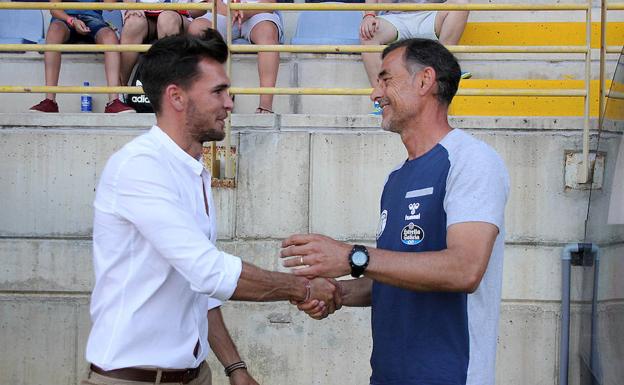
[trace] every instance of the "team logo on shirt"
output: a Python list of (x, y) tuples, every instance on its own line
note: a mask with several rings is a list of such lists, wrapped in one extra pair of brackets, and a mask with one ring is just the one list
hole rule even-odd
[(409, 215), (405, 215), (405, 219), (406, 221), (411, 220), (417, 220), (421, 218), (420, 214), (415, 214), (418, 209), (420, 205), (420, 203), (414, 202), (415, 203), (410, 203), (408, 206), (409, 211), (410, 209), (410, 213)]
[(385, 229), (387, 221), (387, 217), (388, 213), (387, 210), (383, 210), (380, 216), (380, 220), (379, 221), (376, 235), (376, 239), (379, 239)]
[(416, 225), (412, 222), (411, 222), (403, 228), (401, 232), (401, 240), (404, 244), (412, 246), (418, 244), (423, 241), (424, 237), (424, 230), (420, 226)]

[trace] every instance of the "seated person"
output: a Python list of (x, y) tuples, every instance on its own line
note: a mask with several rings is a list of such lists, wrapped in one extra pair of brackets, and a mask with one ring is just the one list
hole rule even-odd
[[(194, 17), (198, 17), (206, 12), (202, 10), (183, 10), (175, 11), (167, 10), (163, 11), (157, 10), (127, 10), (123, 12), (123, 21), (124, 25), (121, 34), (121, 44), (138, 44), (151, 43), (166, 36), (176, 35), (185, 33)], [(139, 52), (121, 52), (121, 80), (124, 85), (128, 83), (133, 68), (139, 56)], [(138, 0), (137, 2), (144, 3), (178, 3), (201, 2), (204, 0)], [(131, 0), (123, 0), (126, 2), (136, 2)]]
[[(470, 11), (418, 11), (414, 12), (392, 11), (383, 11), (378, 14), (367, 10), (364, 14), (360, 29), (360, 39), (362, 45), (383, 45), (410, 38), (426, 38), (440, 41), (443, 45), (456, 45), (459, 41), (464, 30)], [(362, 57), (371, 86), (375, 86), (381, 66), (381, 53), (362, 53)], [(366, 3), (432, 3), (467, 4), (468, 0), (366, 0)], [(470, 78), (470, 73), (462, 72), (462, 78)]]
[[(51, 10), (52, 19), (46, 37), (46, 44), (80, 43), (119, 44), (116, 34), (103, 19), (101, 10)], [(46, 51), (44, 55), (45, 77), (46, 86), (58, 86), (61, 63), (61, 52)], [(104, 52), (105, 72), (108, 86), (115, 87), (119, 86), (120, 72), (120, 52)], [(39, 112), (60, 112), (55, 99), (56, 95), (48, 92), (45, 99), (38, 104), (30, 108), (30, 111)], [(106, 106), (104, 112), (109, 113), (135, 112), (133, 109), (120, 101), (117, 94), (109, 94), (109, 102)], [(96, 0), (78, 0), (82, 2), (96, 2)], [(105, 0), (105, 2), (115, 2), (115, 0)], [(61, 0), (50, 0), (55, 3)]]
[[(277, 12), (255, 11), (246, 10), (233, 12), (232, 39), (242, 38), (253, 44), (268, 45), (282, 44), (284, 25)], [(258, 70), (260, 87), (275, 87), (279, 65), (279, 52), (258, 52)], [(206, 14), (194, 20), (189, 27), (188, 33), (200, 37), (206, 29), (212, 28), (212, 12), (207, 12)], [(226, 34), (226, 4), (221, 1), (217, 0), (217, 29), (225, 38)], [(256, 113), (272, 113), (273, 95), (265, 94), (260, 96), (259, 104)], [(276, 0), (260, 0), (259, 2), (272, 3)], [(243, 0), (243, 2), (253, 2)]]

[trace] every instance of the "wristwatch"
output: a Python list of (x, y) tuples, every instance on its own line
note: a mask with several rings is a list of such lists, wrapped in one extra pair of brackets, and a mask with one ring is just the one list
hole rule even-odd
[(363, 274), (369, 263), (369, 255), (368, 251), (366, 247), (361, 245), (354, 245), (348, 257), (349, 262), (351, 269), (351, 276), (357, 278)]

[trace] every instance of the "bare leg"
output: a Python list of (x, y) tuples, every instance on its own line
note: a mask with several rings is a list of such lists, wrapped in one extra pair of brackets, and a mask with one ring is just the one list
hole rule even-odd
[[(376, 18), (376, 22), (378, 23), (379, 27), (372, 39), (366, 39), (360, 34), (360, 40), (362, 45), (382, 45), (387, 44), (396, 40), (398, 35), (398, 32), (392, 24), (385, 20), (380, 18)], [(378, 76), (381, 66), (381, 53), (362, 53), (362, 57), (367, 75), (370, 83), (373, 87), (376, 85)]]
[(190, 24), (187, 31), (188, 34), (194, 36), (202, 36), (205, 30), (212, 28), (212, 23), (208, 20), (203, 18), (200, 18), (193, 20)]
[[(46, 86), (57, 86), (59, 79), (61, 63), (61, 52), (54, 52), (46, 51), (44, 54), (45, 76), (45, 80)], [(46, 44), (61, 44), (69, 40), (70, 32), (66, 24), (57, 20), (50, 24), (46, 38)], [(53, 100), (55, 100), (55, 94), (51, 93), (47, 93), (46, 98)]]
[[(104, 55), (105, 71), (108, 86), (113, 87), (119, 86), (120, 78), (120, 52), (105, 52)], [(119, 43), (118, 39), (114, 31), (109, 28), (103, 28), (98, 31), (95, 40), (97, 44), (109, 44), (114, 45)], [(119, 94), (109, 94), (109, 101), (112, 101), (118, 98)]]
[[(469, 15), (469, 11), (437, 11), (435, 22), (435, 30), (440, 42), (444, 45), (456, 45), (459, 41), (465, 28), (467, 20)], [(468, 4), (468, 0), (447, 0), (446, 4)]]
[(157, 22), (157, 35), (158, 39), (162, 39), (162, 38), (167, 36), (178, 35), (181, 31), (185, 31), (188, 26), (188, 22), (185, 18), (184, 21), (187, 21), (186, 25), (183, 24), (183, 19), (177, 12), (171, 11), (164, 11), (158, 15)]
[[(279, 67), (279, 52), (258, 52), (258, 70), (260, 87), (274, 87), (276, 83), (277, 75)], [(274, 22), (268, 21), (262, 21), (255, 26), (251, 31), (250, 36), (252, 43), (263, 45), (273, 45), (278, 44), (278, 29)], [(260, 95), (259, 107), (272, 111), (273, 98), (272, 94)]]
[[(142, 44), (147, 37), (148, 31), (148, 20), (143, 16), (130, 16), (125, 22), (121, 35), (121, 44)], [(140, 54), (136, 52), (122, 52), (120, 56), (120, 68), (121, 84), (127, 85), (133, 68)]]

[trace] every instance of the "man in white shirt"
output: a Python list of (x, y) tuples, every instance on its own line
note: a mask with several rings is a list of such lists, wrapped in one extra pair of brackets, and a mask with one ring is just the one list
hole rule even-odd
[(215, 248), (216, 222), (211, 189), (211, 177), (201, 162), (202, 142), (224, 139), (224, 121), (234, 105), (228, 91), (230, 84), (223, 65), (227, 57), (227, 47), (218, 33), (214, 32), (204, 40), (183, 36), (167, 37), (155, 43), (145, 55), (143, 86), (156, 112), (157, 123), (149, 132), (131, 141), (109, 159), (100, 179), (94, 204), (95, 208), (93, 243), (96, 281), (91, 300), (92, 329), (88, 341), (86, 355), (92, 367), (88, 378), (82, 384), (108, 384), (132, 381), (142, 383), (185, 383), (206, 385), (211, 383), (210, 370), (204, 362), (211, 347), (224, 367), (232, 384), (257, 384), (247, 372), (224, 325), (219, 308), (220, 303), (229, 299), (256, 301), (288, 300), (295, 303), (315, 299), (324, 303), (330, 312), (341, 305), (333, 300), (339, 297), (333, 281), (322, 279), (310, 280), (290, 274), (263, 270)]

